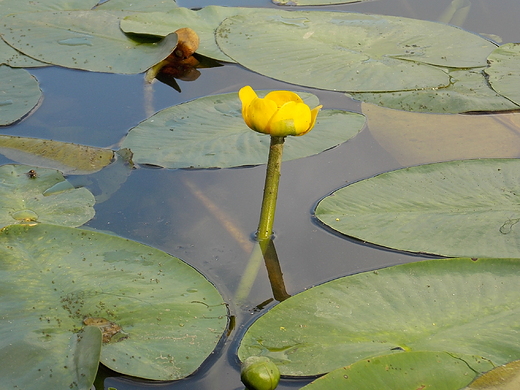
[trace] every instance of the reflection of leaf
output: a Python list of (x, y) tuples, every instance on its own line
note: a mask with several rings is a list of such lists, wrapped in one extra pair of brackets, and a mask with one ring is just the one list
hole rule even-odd
[(468, 386), (462, 390), (518, 390), (520, 387), (520, 361), (517, 360), (501, 366), (497, 367), (490, 371), (480, 376), (476, 379)]
[(322, 200), (316, 208), (316, 216), (324, 223), (340, 233), (379, 245), (405, 251), (430, 253), (447, 256), (494, 257), (520, 257), (520, 225), (515, 222), (520, 216), (520, 159), (481, 159), (455, 161), (410, 167), (386, 173), (348, 185)]
[(497, 46), (476, 35), (455, 27), (444, 24), (400, 17), (331, 12), (280, 11), (276, 14), (260, 11), (253, 14), (242, 14), (225, 19), (216, 31), (217, 42), (222, 51), (237, 62), (251, 70), (276, 79), (295, 84), (330, 90), (349, 91), (395, 91), (445, 87), (450, 83), (449, 75), (444, 71), (443, 67), (462, 68), (482, 67), (486, 65), (486, 57)]
[(0, 126), (9, 125), (21, 119), (32, 111), (36, 107), (42, 96), (38, 81), (26, 71), (22, 69), (13, 69), (4, 65), (0, 65)]
[(303, 387), (302, 390), (322, 390), (351, 388), (358, 390), (414, 390), (431, 389), (458, 390), (465, 385), (478, 374), (494, 367), (492, 363), (477, 356), (465, 355), (457, 355), (446, 352), (422, 351), (418, 352), (409, 352), (380, 356), (359, 361), (346, 367), (339, 368)]
[[(401, 265), (340, 278), (312, 288), (291, 297), (277, 305), (253, 323), (243, 337), (238, 352), (241, 361), (252, 355), (268, 356), (277, 364), (282, 375), (297, 376), (317, 375), (348, 365), (353, 365), (359, 360), (393, 353), (401, 355), (409, 352), (432, 351), (481, 356), (499, 365), (520, 357), (520, 346), (517, 342), (517, 325), (520, 320), (520, 290), (518, 286), (519, 259), (436, 259)], [(406, 389), (395, 385), (393, 389)]]
[(493, 51), (488, 58), (489, 66), (485, 71), (489, 77), (488, 78), (492, 88), (516, 104), (520, 104), (520, 43), (509, 43), (501, 46)]
[(352, 98), (390, 108), (407, 111), (441, 113), (458, 113), (474, 111), (503, 111), (520, 109), (517, 105), (491, 89), (482, 68), (466, 70), (453, 69), (448, 72), (451, 78), (451, 83), (447, 88), (427, 89), (412, 91), (386, 92), (374, 93), (351, 93)]
[(366, 115), (369, 130), (382, 147), (387, 151), (403, 166), (460, 159), (514, 157), (520, 157), (520, 112), (516, 112), (487, 115), (446, 115), (406, 112), (384, 108), (370, 104), (362, 103), (362, 112)]
[(130, 74), (143, 72), (150, 67), (168, 56), (176, 46), (177, 36), (173, 34), (168, 36), (158, 43), (146, 43), (132, 40), (119, 29), (119, 21), (129, 12), (103, 11), (58, 11), (56, 12), (38, 12), (9, 15), (3, 18), (0, 30), (3, 39), (15, 48), (32, 57), (42, 61), (65, 67), (101, 72)]
[(3, 135), (0, 135), (0, 153), (14, 161), (26, 164), (57, 169), (66, 174), (88, 174), (96, 172), (111, 163), (114, 157), (114, 153), (112, 150), (56, 141)]
[[(117, 372), (138, 377), (161, 380), (179, 379), (193, 373), (213, 350), (220, 339), (227, 324), (227, 310), (219, 293), (201, 274), (182, 261), (156, 249), (115, 236), (86, 230), (40, 224), (32, 227), (17, 225), (7, 227), (0, 231), (0, 283), (2, 287), (0, 334), (0, 375), (3, 381), (9, 380), (9, 388), (38, 389), (68, 389), (75, 375), (74, 368), (68, 360), (69, 340), (73, 333), (84, 327), (84, 317), (101, 317), (120, 326), (125, 336), (102, 345), (101, 362)], [(98, 329), (98, 343), (101, 336)]]
[[(265, 164), (270, 137), (250, 130), (245, 124), (242, 117), (240, 101), (237, 92), (201, 98), (163, 110), (133, 128), (122, 142), (121, 147), (130, 149), (133, 153), (133, 162), (140, 164), (151, 164), (169, 168), (194, 168), (226, 167)], [(336, 110), (323, 110), (319, 113), (315, 128), (303, 137), (288, 137), (284, 149), (284, 159), (289, 160), (305, 157), (316, 154), (345, 142), (356, 135), (364, 127), (364, 116), (355, 113)], [(312, 107), (318, 106), (318, 98), (308, 93), (301, 93), (302, 98)]]
[(20, 165), (5, 165), (0, 167), (0, 206), (0, 227), (16, 223), (36, 223), (40, 222), (73, 227), (79, 226), (85, 223), (93, 217), (95, 213), (93, 206), (95, 202), (94, 196), (85, 188), (75, 188), (63, 178), (62, 174), (56, 170)]

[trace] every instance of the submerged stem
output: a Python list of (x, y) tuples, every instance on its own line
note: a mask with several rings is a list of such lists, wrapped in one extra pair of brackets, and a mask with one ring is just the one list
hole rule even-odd
[(279, 182), (281, 171), (283, 145), (286, 137), (271, 136), (271, 140), (268, 159), (261, 212), (257, 235), (257, 240), (262, 241), (271, 238), (276, 206)]

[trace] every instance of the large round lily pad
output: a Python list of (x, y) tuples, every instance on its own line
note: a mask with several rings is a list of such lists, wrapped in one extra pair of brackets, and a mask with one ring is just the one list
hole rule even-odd
[(346, 367), (339, 368), (303, 387), (302, 390), (354, 389), (359, 390), (409, 390), (428, 389), (458, 390), (467, 385), (478, 374), (492, 369), (494, 365), (489, 361), (476, 356), (454, 354), (447, 352), (420, 351), (416, 352), (396, 353), (362, 360)]
[(129, 38), (119, 29), (119, 22), (129, 12), (103, 11), (58, 11), (56, 12), (39, 12), (15, 14), (6, 16), (3, 20), (0, 30), (3, 39), (16, 49), (31, 57), (35, 58), (41, 61), (65, 67), (101, 72), (131, 74), (143, 72), (169, 55), (177, 45), (177, 35), (173, 34), (156, 43), (142, 42)]
[[(90, 9), (97, 4), (99, 0), (42, 0), (38, 1), (30, 0), (1, 0), (0, 17), (16, 13), (21, 13), (43, 11), (70, 10), (86, 10)], [(38, 67), (47, 66), (49, 65), (25, 55), (9, 46), (4, 41), (0, 39), (0, 64), (4, 63), (14, 67)]]
[(132, 376), (158, 380), (178, 379), (193, 373), (215, 348), (227, 324), (227, 308), (216, 288), (198, 272), (182, 261), (159, 250), (112, 235), (86, 230), (41, 224), (35, 226), (15, 225), (0, 230), (0, 283), (2, 287), (0, 334), (0, 374), (4, 383), (26, 389), (68, 389), (72, 372), (68, 361), (70, 338), (86, 325), (99, 326), (104, 335), (100, 361), (115, 371)]
[(40, 168), (23, 165), (5, 165), (0, 167), (0, 211), (0, 227), (17, 223), (27, 224), (48, 223), (72, 227), (80, 226), (90, 220), (95, 214), (94, 206), (95, 202), (94, 195), (85, 188), (75, 188), (66, 180), (60, 172), (53, 169)]
[(492, 52), (488, 58), (489, 67), (484, 70), (487, 73), (489, 82), (493, 89), (513, 102), (520, 105), (520, 43), (508, 43), (499, 47)]
[(411, 167), (386, 173), (346, 186), (319, 202), (315, 212), (318, 219), (335, 230), (352, 237), (394, 249), (415, 252), (423, 252), (454, 257), (460, 256), (477, 257), (520, 257), (520, 205), (518, 201), (520, 194), (520, 159), (482, 159), (455, 161)]
[(330, 90), (347, 91), (394, 91), (445, 87), (450, 84), (449, 75), (440, 67), (461, 68), (481, 67), (486, 65), (486, 58), (497, 46), (476, 35), (455, 27), (438, 23), (399, 17), (331, 12), (280, 11), (276, 14), (260, 11), (253, 14), (236, 15), (225, 20), (218, 28), (216, 34), (217, 42), (223, 52), (240, 64), (254, 71), (273, 78), (295, 84)]
[(13, 69), (4, 65), (0, 65), (0, 126), (9, 125), (21, 119), (31, 112), (36, 107), (42, 96), (38, 81), (30, 74), (26, 70), (20, 69)]
[(341, 278), (309, 289), (287, 299), (259, 318), (246, 332), (237, 353), (242, 361), (252, 355), (267, 356), (275, 362), (283, 375), (294, 376), (318, 375), (372, 357), (405, 351), (433, 351), (482, 356), (496, 364), (503, 364), (520, 357), (520, 346), (517, 342), (520, 317), (520, 290), (518, 286), (518, 275), (520, 271), (520, 259), (471, 259), (463, 258), (430, 260), (391, 267)]
[[(200, 98), (193, 101), (168, 108), (159, 112), (132, 129), (122, 143), (121, 147), (130, 149), (133, 153), (133, 162), (140, 164), (150, 164), (170, 168), (194, 168), (227, 167), (266, 164), (270, 140), (269, 136), (252, 131), (245, 125), (241, 112), (241, 105), (237, 92)], [(365, 117), (355, 113), (337, 110), (321, 110), (314, 128), (306, 136), (296, 137), (287, 137), (283, 153), (284, 160), (296, 159), (316, 154), (342, 143), (353, 137), (364, 127)], [(301, 96), (312, 109), (319, 104), (316, 96), (302, 92)]]

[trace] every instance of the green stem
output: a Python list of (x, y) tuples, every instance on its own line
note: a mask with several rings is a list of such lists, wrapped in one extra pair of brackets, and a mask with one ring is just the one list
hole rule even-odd
[(257, 234), (257, 240), (262, 241), (271, 238), (275, 214), (279, 182), (281, 171), (283, 145), (286, 137), (271, 136), (269, 154), (266, 172), (266, 178), (264, 188), (262, 207)]

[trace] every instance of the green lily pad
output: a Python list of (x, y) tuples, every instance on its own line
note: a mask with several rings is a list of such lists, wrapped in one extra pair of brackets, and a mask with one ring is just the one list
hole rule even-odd
[(517, 280), (520, 264), (518, 259), (463, 259), (430, 260), (406, 264), (344, 277), (309, 289), (278, 304), (252, 324), (243, 337), (238, 352), (241, 361), (252, 355), (267, 356), (276, 363), (282, 375), (302, 376), (323, 374), (344, 366), (352, 365), (359, 360), (395, 353), (433, 351), (482, 356), (496, 364), (504, 364), (520, 357), (520, 346), (517, 342), (520, 317), (520, 291)]
[(352, 388), (358, 390), (409, 390), (428, 389), (458, 390), (466, 385), (478, 374), (492, 369), (494, 365), (487, 360), (472, 355), (458, 355), (445, 352), (420, 351), (399, 353), (361, 360), (346, 367), (339, 368), (303, 387), (302, 390), (323, 390)]
[(326, 12), (280, 11), (276, 14), (260, 11), (253, 14), (233, 16), (225, 20), (218, 28), (216, 34), (217, 42), (223, 52), (245, 67), (263, 75), (294, 84), (330, 90), (361, 92), (395, 91), (445, 87), (450, 83), (449, 75), (440, 67), (461, 68), (483, 67), (487, 65), (486, 58), (496, 48), (494, 44), (476, 35), (453, 26), (432, 22), (398, 17), (348, 13)]
[(23, 165), (2, 165), (0, 169), (0, 201), (1, 205), (0, 222), (0, 227), (18, 223), (26, 224), (47, 223), (72, 227), (80, 226), (93, 218), (95, 212), (93, 207), (95, 203), (94, 195), (85, 188), (74, 188), (69, 182), (65, 180), (61, 173), (53, 169), (39, 168)]
[(462, 390), (515, 390), (520, 388), (520, 360), (516, 360), (509, 363), (495, 368), (477, 378), (468, 386)]
[(0, 126), (10, 125), (20, 120), (33, 111), (38, 104), (42, 96), (38, 81), (29, 73), (25, 70), (21, 69), (14, 69), (4, 65), (0, 65)]
[(127, 0), (109, 0), (96, 7), (96, 10), (106, 10), (127, 11), (150, 12), (160, 12), (158, 11), (166, 12), (178, 7), (175, 0), (143, 0), (135, 2), (130, 2)]
[[(227, 324), (227, 308), (215, 287), (193, 268), (180, 260), (156, 249), (112, 235), (86, 230), (39, 224), (35, 226), (19, 225), (9, 226), (0, 231), (0, 279), (2, 287), (0, 334), (0, 371), (4, 384), (25, 389), (68, 389), (74, 378), (75, 371), (70, 364), (70, 338), (87, 324), (99, 327), (104, 335), (100, 361), (113, 370), (131, 376), (159, 380), (179, 379), (193, 373), (212, 352), (219, 341)], [(77, 365), (83, 367), (83, 363), (78, 360)]]
[(231, 16), (239, 14), (253, 14), (259, 12), (266, 12), (276, 14), (277, 10), (269, 10), (253, 8), (212, 6), (208, 6), (196, 11), (181, 7), (167, 12), (156, 12), (138, 13), (130, 15), (121, 20), (121, 28), (125, 33), (142, 34), (146, 34), (158, 36), (164, 36), (180, 28), (187, 27), (191, 28), (196, 32), (200, 39), (200, 44), (197, 53), (220, 61), (234, 62), (232, 59), (222, 52), (216, 43), (215, 38), (215, 31), (222, 21)]
[[(223, 168), (248, 165), (266, 164), (270, 140), (269, 136), (252, 131), (244, 123), (241, 112), (241, 105), (237, 92), (200, 98), (193, 101), (168, 108), (159, 112), (132, 129), (122, 143), (121, 147), (130, 149), (133, 153), (133, 162), (140, 164), (149, 164), (169, 168), (204, 168), (219, 167)], [(356, 135), (364, 127), (365, 117), (355, 113), (337, 110), (321, 110), (314, 128), (303, 137), (287, 137), (284, 148), (283, 160), (291, 160), (316, 154), (345, 142)], [(319, 105), (318, 100), (313, 94), (301, 93), (300, 95), (311, 108)], [(262, 91), (259, 96), (264, 95), (268, 92)]]
[(513, 102), (520, 105), (520, 43), (508, 43), (499, 47), (492, 52), (488, 58), (489, 67), (485, 69), (490, 84), (493, 89)]
[[(99, 0), (41, 0), (37, 1), (33, 0), (1, 0), (0, 17), (14, 13), (20, 13), (41, 11), (48, 10), (60, 10), (89, 9), (96, 5)], [(3, 63), (13, 67), (40, 67), (50, 65), (32, 58), (14, 49), (0, 39), (0, 64)]]
[(67, 174), (90, 174), (98, 171), (112, 162), (114, 158), (114, 154), (113, 150), (56, 141), (33, 138), (0, 135), (0, 153), (12, 160), (24, 164), (56, 169)]
[(159, 42), (155, 43), (140, 42), (129, 38), (119, 29), (119, 21), (129, 12), (103, 11), (58, 11), (56, 12), (40, 12), (16, 14), (4, 17), (0, 29), (3, 39), (12, 46), (23, 53), (41, 61), (65, 67), (100, 72), (132, 74), (143, 72), (169, 55), (177, 45), (177, 34), (169, 35)]
[(385, 92), (377, 93), (352, 93), (349, 95), (355, 99), (389, 108), (407, 111), (437, 113), (459, 113), (475, 111), (503, 111), (520, 109), (516, 104), (491, 89), (483, 71), (487, 72), (486, 68), (476, 68), (467, 70), (454, 69), (446, 70), (451, 79), (451, 83), (448, 87), (435, 89), (426, 89), (414, 91)]
[(404, 251), (429, 253), (453, 257), (461, 256), (474, 257), (520, 257), (520, 206), (518, 199), (520, 192), (520, 159), (482, 159), (445, 162), (411, 167), (386, 173), (348, 185), (319, 202), (315, 212), (318, 219), (340, 233), (379, 245)]

